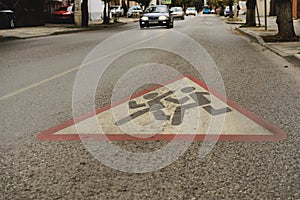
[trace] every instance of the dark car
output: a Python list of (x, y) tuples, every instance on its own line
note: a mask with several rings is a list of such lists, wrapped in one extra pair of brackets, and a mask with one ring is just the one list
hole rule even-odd
[(52, 22), (61, 23), (74, 23), (74, 6), (70, 5), (68, 6), (62, 6), (57, 9), (53, 12), (51, 16)]
[(0, 3), (0, 28), (12, 28), (12, 30), (15, 26), (15, 18), (14, 11), (10, 10), (8, 7), (3, 4)]
[(141, 16), (139, 21), (140, 25), (141, 28), (153, 26), (165, 26), (168, 28), (173, 28), (174, 20), (172, 15), (171, 14), (171, 13), (166, 5), (155, 5), (157, 6), (152, 6), (148, 7), (145, 11)]

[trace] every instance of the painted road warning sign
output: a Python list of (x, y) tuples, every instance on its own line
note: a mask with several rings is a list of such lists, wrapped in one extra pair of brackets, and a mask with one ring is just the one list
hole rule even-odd
[[(212, 89), (207, 87), (204, 83), (197, 79), (189, 76), (183, 76), (163, 86), (158, 86), (143, 92), (138, 93), (127, 99), (112, 105), (108, 105), (93, 112), (77, 119), (69, 121), (60, 125), (39, 133), (37, 137), (38, 140), (102, 140), (106, 139), (113, 140), (171, 140), (176, 136), (176, 139), (185, 140), (185, 139), (202, 140), (209, 134), (218, 134), (217, 140), (248, 141), (276, 141), (285, 139), (285, 133), (256, 115), (223, 96)], [(222, 122), (222, 129), (216, 133), (212, 131), (215, 127), (211, 125), (211, 120), (221, 116), (225, 116)], [(91, 128), (95, 123), (94, 117), (97, 119), (96, 130)], [(189, 127), (193, 127), (193, 131), (189, 131)], [(191, 114), (197, 110), (197, 115)], [(75, 127), (81, 127), (79, 130)]]

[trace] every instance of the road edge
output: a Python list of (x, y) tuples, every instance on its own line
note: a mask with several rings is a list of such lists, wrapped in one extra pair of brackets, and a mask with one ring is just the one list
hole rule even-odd
[(236, 27), (235, 30), (236, 30), (242, 34), (248, 37), (250, 40), (255, 42), (259, 44), (264, 47), (265, 47), (274, 53), (282, 57), (288, 61), (289, 62), (295, 65), (295, 67), (300, 67), (300, 56), (294, 55), (290, 55), (281, 51), (275, 47), (272, 46), (265, 43), (263, 39), (258, 35), (245, 30), (242, 29), (244, 28)]
[(3, 41), (17, 40), (21, 40), (44, 37), (51, 36), (66, 34), (69, 34), (81, 32), (92, 31), (99, 30), (107, 28), (111, 28), (128, 24), (128, 22), (116, 22), (118, 23), (113, 23), (106, 25), (107, 24), (91, 25), (87, 27), (78, 27), (77, 30), (75, 26), (74, 29), (75, 30), (69, 30), (55, 31), (51, 33), (47, 34), (36, 35), (32, 36), (23, 37), (19, 36), (4, 36), (4, 37), (0, 35), (0, 42)]

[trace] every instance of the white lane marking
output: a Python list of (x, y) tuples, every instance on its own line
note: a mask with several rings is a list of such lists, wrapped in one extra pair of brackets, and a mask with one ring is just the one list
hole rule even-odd
[(28, 86), (24, 87), (13, 92), (12, 92), (0, 97), (0, 101), (1, 101), (8, 98), (12, 97), (21, 93), (25, 91), (33, 88), (43, 84), (50, 81), (58, 78), (65, 75), (77, 70), (82, 66), (78, 66), (78, 67), (73, 68), (69, 70), (63, 72), (59, 74), (53, 76), (49, 78), (45, 79), (41, 81)]
[(159, 37), (162, 35), (160, 33), (159, 35), (151, 37), (147, 39), (129, 46), (125, 48), (119, 50), (107, 55), (100, 57), (82, 65), (78, 66), (68, 70), (61, 73), (48, 78), (41, 81), (28, 86), (22, 88), (14, 91), (14, 92), (9, 93), (0, 97), (0, 101), (1, 101), (19, 94), (28, 90), (34, 88), (50, 81), (61, 77), (65, 75), (73, 72), (80, 69), (81, 68), (93, 63), (94, 63), (103, 59), (111, 56), (120, 52), (131, 48), (135, 46), (137, 46), (143, 43)]

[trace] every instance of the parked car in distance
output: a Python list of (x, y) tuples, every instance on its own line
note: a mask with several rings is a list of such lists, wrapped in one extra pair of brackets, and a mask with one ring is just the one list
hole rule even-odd
[(110, 11), (112, 16), (116, 16), (119, 17), (124, 15), (124, 11), (122, 7), (118, 5), (116, 6), (112, 6), (110, 7)]
[[(224, 15), (225, 17), (229, 16), (230, 12), (229, 6), (226, 6), (224, 10)], [(233, 9), (234, 9), (234, 8), (233, 7)]]
[(210, 8), (206, 6), (205, 8), (204, 6), (202, 13), (205, 14), (210, 14), (211, 13), (211, 9)]
[(184, 20), (185, 14), (182, 7), (173, 7), (170, 9), (174, 18), (181, 18), (179, 19)]
[(195, 7), (187, 7), (185, 14), (186, 16), (191, 15), (197, 16), (195, 15), (197, 15), (197, 11)]
[(168, 28), (173, 28), (174, 24), (174, 19), (172, 15), (171, 16), (171, 12), (166, 5), (155, 5), (147, 8), (143, 14), (141, 16), (139, 21), (140, 27), (141, 28), (153, 26), (165, 26)]
[(129, 8), (127, 13), (127, 17), (130, 17), (128, 18), (141, 15), (143, 12), (140, 6), (133, 6)]
[(216, 14), (216, 11), (213, 9), (211, 9), (210, 13), (212, 14)]
[(15, 18), (14, 11), (10, 10), (8, 7), (1, 3), (0, 4), (0, 28), (9, 28), (13, 29), (15, 26)]
[[(229, 6), (226, 6), (224, 12), (224, 16), (226, 17), (230, 15), (230, 10)], [(232, 11), (233, 13), (232, 14), (234, 15), (234, 11), (235, 7), (233, 5), (232, 7)]]
[(57, 9), (53, 12), (51, 16), (51, 20), (52, 22), (61, 23), (74, 23), (74, 6), (70, 5), (68, 6), (62, 6)]

